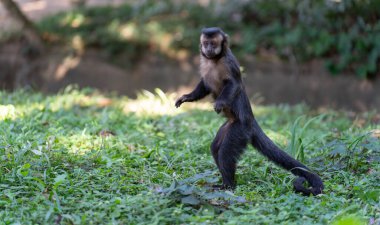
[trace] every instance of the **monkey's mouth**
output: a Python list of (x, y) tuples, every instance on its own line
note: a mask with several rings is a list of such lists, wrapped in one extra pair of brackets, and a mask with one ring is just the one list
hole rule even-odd
[(214, 58), (215, 57), (215, 53), (213, 52), (209, 52), (205, 53), (205, 56), (208, 58)]

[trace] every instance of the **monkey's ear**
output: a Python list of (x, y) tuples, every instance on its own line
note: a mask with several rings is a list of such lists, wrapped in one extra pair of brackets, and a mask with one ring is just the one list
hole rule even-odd
[(223, 36), (223, 48), (226, 49), (229, 47), (229, 36), (228, 35), (224, 33)]

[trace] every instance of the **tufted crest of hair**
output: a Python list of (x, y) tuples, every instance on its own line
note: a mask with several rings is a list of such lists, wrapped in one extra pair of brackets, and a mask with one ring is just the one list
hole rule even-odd
[(214, 36), (210, 37), (209, 37), (202, 35), (201, 38), (201, 43), (203, 43), (205, 41), (211, 41), (217, 43), (217, 45), (221, 45), (224, 40), (224, 37), (220, 34), (215, 34)]
[(218, 36), (220, 36), (221, 37), (223, 41), (227, 42), (227, 34), (223, 32), (223, 30), (217, 27), (212, 27), (208, 28), (203, 28), (201, 32), (202, 33), (201, 37), (206, 38), (214, 38)]
[(211, 27), (209, 28), (203, 28), (201, 32), (207, 37), (212, 37), (216, 34), (222, 34), (222, 36), (225, 36), (225, 33), (222, 31), (223, 30), (217, 27)]

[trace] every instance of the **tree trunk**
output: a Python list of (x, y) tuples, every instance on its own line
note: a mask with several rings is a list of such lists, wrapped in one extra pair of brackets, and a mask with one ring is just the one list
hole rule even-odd
[(4, 7), (12, 18), (22, 25), (22, 32), (29, 43), (37, 52), (42, 53), (44, 50), (44, 44), (42, 39), (39, 33), (30, 20), (25, 16), (16, 3), (12, 0), (0, 0), (1, 3), (3, 3)]
[(25, 15), (20, 9), (14, 0), (0, 0), (0, 3), (3, 3), (4, 7), (10, 16), (18, 23), (22, 26), (22, 30), (20, 31), (24, 37), (26, 41), (23, 41), (20, 43), (22, 47), (20, 52), (21, 56), (21, 63), (17, 69), (13, 74), (14, 80), (13, 88), (28, 87), (33, 87), (33, 81), (38, 75), (37, 71), (39, 66), (39, 60), (45, 51), (45, 46), (43, 40), (38, 31), (34, 25)]

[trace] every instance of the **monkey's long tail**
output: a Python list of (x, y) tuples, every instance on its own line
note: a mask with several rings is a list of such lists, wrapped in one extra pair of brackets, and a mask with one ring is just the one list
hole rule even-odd
[[(317, 195), (323, 192), (324, 187), (323, 183), (321, 179), (317, 174), (313, 173), (304, 165), (300, 162), (293, 158), (274, 144), (272, 140), (266, 135), (258, 124), (254, 118), (253, 124), (253, 128), (252, 145), (261, 153), (275, 163), (284, 168), (288, 170), (298, 177), (293, 183), (296, 192), (299, 192), (305, 195), (311, 195), (309, 194)], [(311, 188), (307, 188), (302, 185), (306, 180), (310, 184)]]

